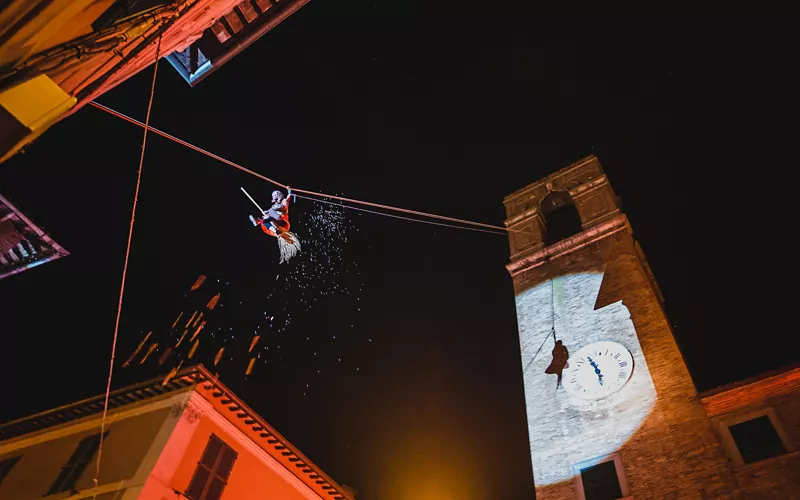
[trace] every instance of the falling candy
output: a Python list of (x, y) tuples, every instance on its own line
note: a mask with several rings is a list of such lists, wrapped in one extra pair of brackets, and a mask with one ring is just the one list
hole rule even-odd
[(206, 279), (206, 276), (201, 274), (191, 288), (191, 292), (196, 290), (201, 286), (202, 286)]
[(188, 358), (191, 359), (195, 353), (197, 349), (199, 344), (199, 340), (196, 340), (192, 346), (188, 354)]
[(172, 352), (172, 347), (168, 347), (159, 359), (158, 364), (162, 366)]
[(215, 357), (214, 362), (215, 367), (219, 362), (221, 359), (225, 349), (223, 346), (222, 348), (220, 348)]
[(195, 311), (189, 320), (186, 324), (187, 329), (188, 328), (194, 319), (197, 314), (197, 311)]
[(256, 359), (255, 358), (251, 358), (248, 365), (245, 375), (248, 376), (252, 373)]
[(206, 307), (210, 310), (213, 310), (214, 308), (217, 304), (220, 298), (221, 293), (219, 293), (213, 297), (209, 302)]
[(134, 352), (129, 358), (123, 365), (123, 367), (125, 367), (129, 365), (135, 357), (141, 350), (144, 345), (152, 334), (151, 330), (139, 344)]
[(158, 344), (159, 343), (155, 343), (151, 344), (147, 352), (140, 362), (140, 365), (144, 363), (151, 353), (157, 348)]
[(180, 368), (183, 362), (182, 360), (178, 365), (178, 366), (172, 368), (165, 378), (162, 383), (162, 387), (167, 385), (172, 378), (176, 375)]
[(190, 340), (191, 341), (192, 341), (196, 338), (199, 333), (204, 327), (207, 322), (205, 321), (203, 321), (197, 328)]
[(200, 312), (200, 313), (197, 317), (192, 326), (197, 326), (198, 322), (199, 323), (202, 318), (204, 313), (202, 312)]
[(257, 335), (255, 336), (254, 336), (251, 342), (248, 352), (251, 352), (255, 346), (258, 342), (260, 338), (261, 337)]
[(176, 319), (171, 328), (175, 328), (175, 327), (183, 315), (185, 313), (181, 312)]

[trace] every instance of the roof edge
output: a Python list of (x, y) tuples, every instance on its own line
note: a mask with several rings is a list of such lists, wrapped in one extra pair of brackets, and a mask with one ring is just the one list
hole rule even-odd
[(723, 385), (698, 393), (698, 398), (703, 399), (717, 395), (770, 379), (795, 370), (800, 370), (800, 362), (788, 365), (782, 367), (764, 372), (748, 378), (728, 384)]
[[(315, 473), (323, 480), (333, 487), (338, 494), (344, 498), (349, 498), (345, 489), (322, 470), (322, 468), (315, 464), (287, 439), (273, 427), (262, 417), (245, 403), (217, 378), (212, 375), (203, 365), (198, 365), (194, 368), (206, 378), (205, 383), (200, 382), (200, 386), (206, 385), (210, 383), (212, 387), (201, 387), (205, 390), (210, 391), (218, 390), (210, 393), (213, 398), (225, 398), (231, 401), (228, 405), (233, 405), (239, 408), (235, 411), (241, 411), (247, 414), (247, 418), (255, 421), (255, 425), (264, 429), (256, 432), (266, 432), (270, 434), (284, 446), (308, 468), (313, 469)], [(290, 470), (292, 474), (299, 478), (299, 476)]]

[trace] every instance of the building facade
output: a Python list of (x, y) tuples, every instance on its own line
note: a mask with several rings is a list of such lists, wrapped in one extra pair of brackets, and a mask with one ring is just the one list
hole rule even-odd
[(191, 86), (199, 82), (307, 3), (309, 0), (11, 0), (0, 5), (0, 164), (34, 140), (50, 126), (75, 112), (93, 100), (154, 63), (157, 53), (166, 58)]
[(746, 498), (760, 500), (800, 500), (800, 421), (800, 366), (708, 391), (699, 396), (721, 441), (737, 482)]
[[(663, 299), (641, 249), (597, 158), (592, 155), (506, 197), (505, 202), (512, 260), (507, 267), (514, 282), (532, 464), (537, 499), (698, 499), (795, 498), (796, 493), (776, 494), (759, 477), (752, 480), (762, 486), (743, 486), (752, 472), (738, 470), (719, 433), (723, 421), (750, 412), (754, 398), (733, 398), (737, 403), (717, 404), (727, 393), (699, 398), (663, 310)], [(783, 475), (785, 484), (798, 489), (796, 474)], [(788, 406), (787, 418), (797, 429), (797, 411)], [(785, 432), (784, 448), (793, 449), (789, 442), (797, 437)]]
[(0, 280), (7, 277), (68, 255), (70, 254), (35, 224), (20, 210), (0, 194)]
[(111, 394), (101, 456), (99, 482), (94, 485), (104, 397), (93, 398), (0, 426), (0, 500), (96, 498), (100, 500), (163, 499), (224, 500), (353, 500), (349, 490), (335, 482), (202, 367), (198, 366), (180, 372), (168, 381), (155, 380), (118, 390)]

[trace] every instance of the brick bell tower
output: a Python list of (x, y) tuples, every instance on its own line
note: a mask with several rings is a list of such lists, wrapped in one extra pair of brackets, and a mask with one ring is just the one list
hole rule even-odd
[(507, 268), (512, 277), (515, 292), (533, 473), (537, 499), (726, 499), (741, 499), (727, 461), (698, 396), (664, 313), (661, 294), (629, 224), (596, 157), (590, 156), (510, 195), (504, 200), (510, 237), (511, 261)]

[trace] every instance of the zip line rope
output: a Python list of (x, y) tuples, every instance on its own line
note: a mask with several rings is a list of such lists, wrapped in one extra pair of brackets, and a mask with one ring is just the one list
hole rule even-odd
[(143, 165), (147, 141), (147, 136), (154, 95), (162, 39), (159, 35), (155, 57), (154, 70), (145, 122), (143, 126), (144, 130), (139, 164), (128, 238), (121, 283), (116, 320), (112, 344), (110, 364), (101, 422), (101, 428), (97, 455), (95, 476), (93, 480), (94, 486), (92, 499), (96, 500), (99, 483), (100, 468), (110, 394), (118, 335), (129, 260), (136, 212), (140, 188)]
[[(344, 202), (424, 217), (431, 218), (504, 232), (526, 232), (509, 228), (435, 214), (370, 202), (312, 191), (293, 188), (292, 192), (332, 199)], [(149, 127), (149, 131), (173, 141), (226, 164), (246, 173), (286, 189), (290, 188), (288, 186), (208, 151), (179, 138), (155, 128)], [(143, 128), (147, 125), (138, 120), (91, 100), (89, 104), (116, 117)], [(390, 216), (389, 214), (361, 209), (363, 211), (380, 215)], [(440, 224), (444, 226), (467, 229), (462, 226)], [(417, 219), (405, 218), (405, 220), (420, 222), (428, 222)], [(314, 201), (323, 201), (316, 198), (302, 197)], [(398, 216), (394, 218), (403, 218)]]
[(440, 226), (468, 230), (499, 235), (506, 235), (498, 231), (469, 227), (460, 226), (456, 225), (418, 219), (397, 215), (351, 206), (311, 197), (305, 196), (298, 196), (299, 198), (321, 203), (332, 205), (358, 211), (390, 217), (409, 221), (422, 223)]
[[(208, 151), (153, 127), (149, 127), (149, 131), (208, 156), (219, 161), (227, 164), (244, 172), (281, 187), (287, 190), (287, 186), (226, 159)], [(145, 124), (137, 120), (94, 101), (90, 101), (89, 104), (112, 115), (122, 119), (140, 127), (144, 128)]]
[(555, 329), (555, 319), (554, 296), (554, 282), (555, 278), (550, 279), (551, 311), (551, 319), (552, 325), (551, 330), (544, 339), (541, 344), (539, 348), (531, 359), (528, 363), (523, 369), (523, 374), (526, 374), (528, 370), (532, 365), (538, 355), (547, 341), (552, 334), (554, 343), (557, 341)]

